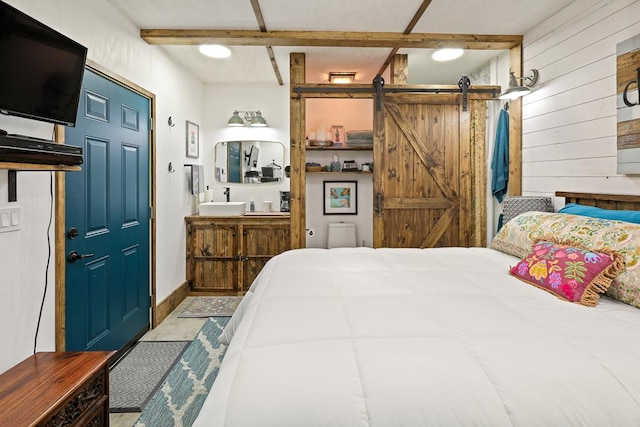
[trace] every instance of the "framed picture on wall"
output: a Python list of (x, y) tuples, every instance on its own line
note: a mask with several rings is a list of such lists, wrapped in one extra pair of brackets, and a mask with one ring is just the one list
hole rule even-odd
[(331, 141), (333, 141), (335, 146), (336, 144), (339, 146), (344, 145), (346, 141), (345, 138), (345, 133), (344, 126), (342, 125), (332, 125), (331, 128), (330, 133), (330, 137)]
[(186, 120), (186, 156), (192, 158), (199, 158), (199, 126), (192, 122)]
[(323, 215), (340, 215), (357, 214), (357, 181), (323, 181)]

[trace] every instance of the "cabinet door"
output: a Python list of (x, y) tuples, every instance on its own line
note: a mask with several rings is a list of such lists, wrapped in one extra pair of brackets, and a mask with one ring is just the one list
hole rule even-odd
[(216, 224), (206, 223), (208, 224), (195, 224), (191, 225), (189, 240), (191, 242), (187, 262), (191, 261), (191, 266), (189, 279), (192, 291), (226, 291), (230, 293), (238, 291), (238, 272), (239, 246), (238, 225)]
[(261, 224), (259, 225), (244, 225), (242, 238), (244, 251), (243, 274), (243, 283), (242, 290), (246, 292), (263, 267), (270, 258), (283, 252), (290, 249), (290, 224)]

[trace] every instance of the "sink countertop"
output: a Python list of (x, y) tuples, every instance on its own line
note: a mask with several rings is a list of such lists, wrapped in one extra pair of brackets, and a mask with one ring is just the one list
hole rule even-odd
[(245, 212), (244, 216), (290, 216), (290, 212), (285, 212), (273, 211), (269, 212), (265, 211), (255, 211), (253, 212)]
[(258, 211), (253, 212), (246, 212), (242, 215), (231, 215), (227, 216), (211, 215), (200, 215), (197, 213), (188, 216), (190, 217), (223, 218), (231, 218), (254, 217), (290, 217), (290, 212), (281, 212), (273, 211), (275, 212)]

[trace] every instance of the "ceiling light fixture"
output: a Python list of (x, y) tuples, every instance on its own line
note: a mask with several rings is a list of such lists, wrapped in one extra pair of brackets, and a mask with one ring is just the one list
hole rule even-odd
[(201, 54), (210, 57), (218, 59), (226, 58), (231, 55), (231, 50), (227, 47), (223, 45), (215, 44), (209, 45), (200, 45), (198, 48)]
[[(259, 110), (255, 111), (242, 111), (234, 110), (232, 117), (228, 121), (228, 127), (239, 127), (244, 126), (247, 124), (252, 127), (264, 127), (268, 126), (266, 121)], [(241, 118), (240, 113), (244, 113)]]
[(445, 48), (434, 51), (432, 55), (432, 59), (440, 62), (453, 60), (458, 58), (462, 56), (464, 52), (464, 50), (460, 48)]
[[(513, 100), (528, 94), (531, 92), (531, 88), (537, 83), (539, 77), (539, 73), (537, 69), (531, 69), (522, 77), (516, 77), (514, 72), (510, 71), (509, 86), (504, 92), (500, 94), (499, 99), (504, 99)], [(523, 85), (518, 85), (518, 80), (521, 80)]]
[(356, 72), (329, 72), (329, 82), (336, 84), (345, 84), (354, 83)]

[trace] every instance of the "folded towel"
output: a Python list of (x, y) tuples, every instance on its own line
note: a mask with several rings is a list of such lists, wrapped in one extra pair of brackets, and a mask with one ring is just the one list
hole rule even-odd
[(371, 130), (353, 130), (351, 131), (347, 131), (346, 133), (347, 141), (349, 142), (353, 139), (373, 139), (373, 131)]
[(373, 144), (373, 140), (371, 139), (348, 139), (348, 145), (351, 146), (369, 146)]

